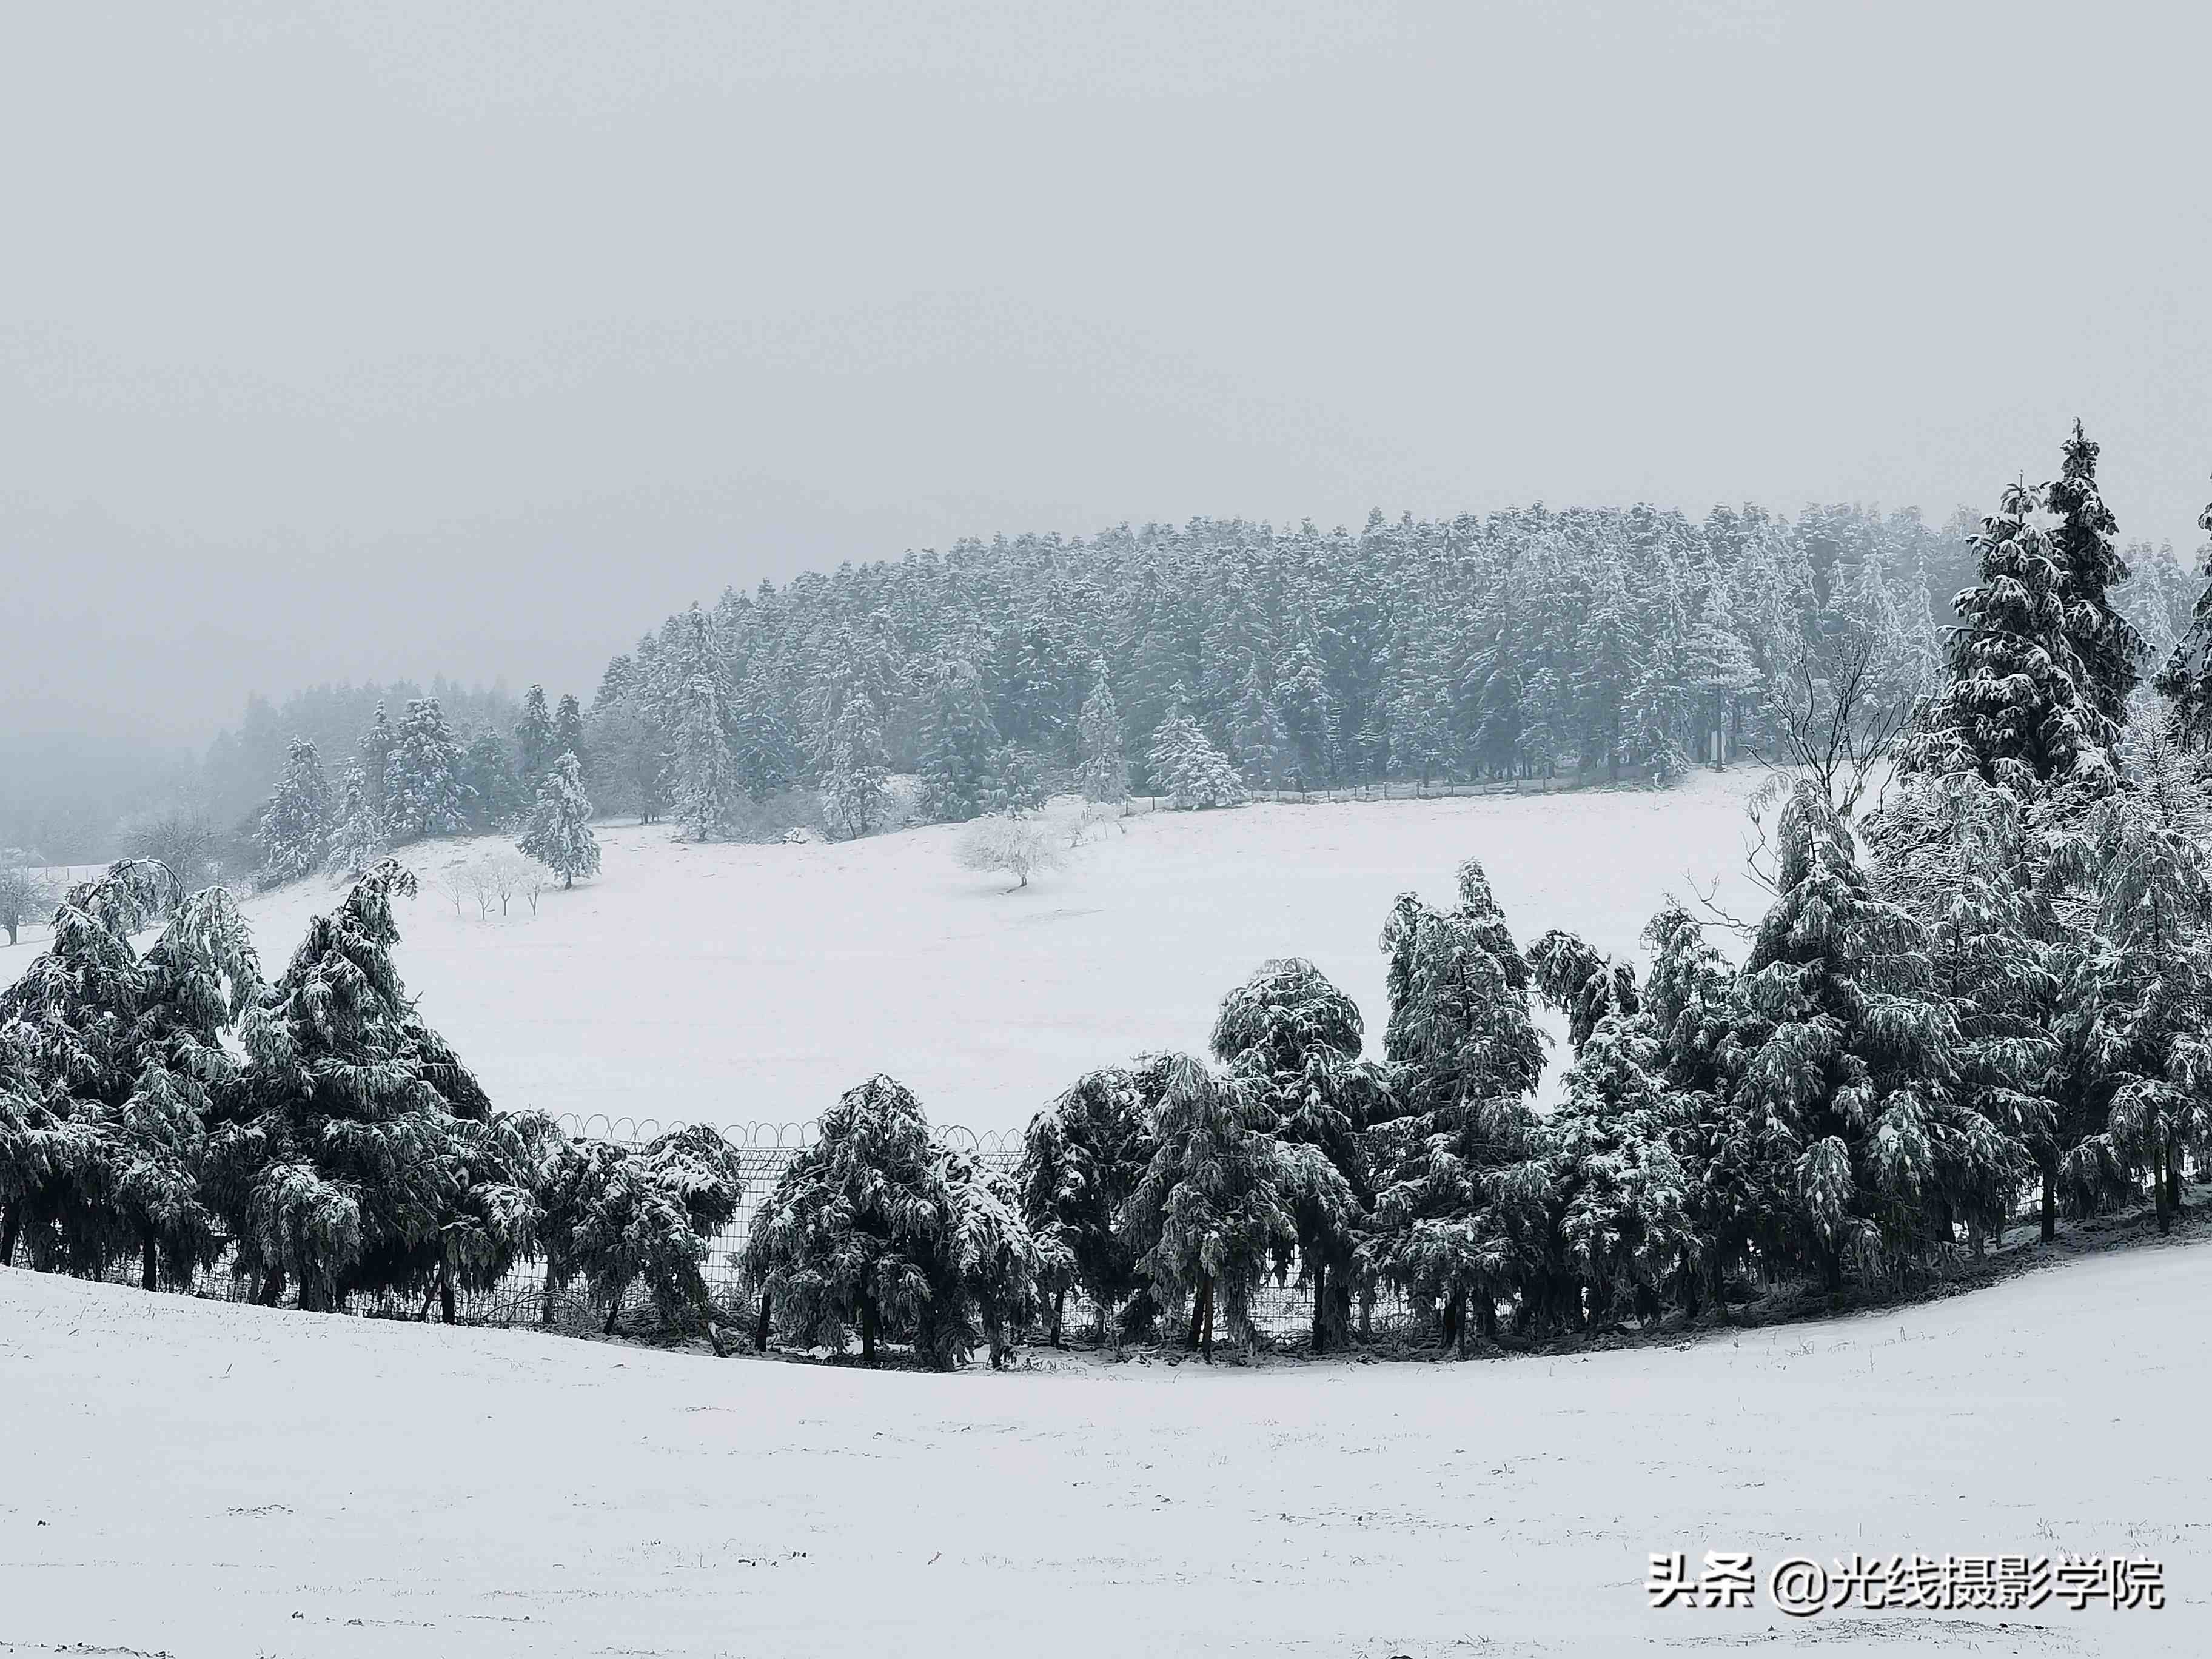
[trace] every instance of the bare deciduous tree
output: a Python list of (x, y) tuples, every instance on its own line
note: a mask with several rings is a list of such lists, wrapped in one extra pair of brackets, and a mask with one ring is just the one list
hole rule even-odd
[(21, 848), (0, 849), (0, 927), (5, 927), (10, 946), (19, 943), (21, 928), (49, 915), (58, 895), (42, 859)]
[(1003, 872), (1017, 878), (1012, 891), (1028, 886), (1030, 875), (1059, 866), (1066, 854), (1052, 826), (1044, 821), (994, 816), (975, 820), (963, 834), (957, 854), (962, 867), (978, 872)]

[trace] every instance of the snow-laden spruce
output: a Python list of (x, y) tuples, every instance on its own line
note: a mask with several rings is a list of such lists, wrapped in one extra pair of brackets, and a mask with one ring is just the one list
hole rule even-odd
[[(99, 1276), (117, 1261), (138, 1260), (143, 1287), (153, 1291), (160, 1273), (182, 1290), (217, 1259), (216, 1224), (202, 1181), (210, 1121), (239, 1070), (230, 1036), (262, 982), (247, 928), (229, 895), (219, 886), (186, 896), (166, 866), (127, 860), (69, 891), (54, 914), (52, 944), (0, 998), (0, 1265), (25, 1255), (30, 1266)], [(157, 941), (141, 957), (130, 938), (166, 913), (168, 919)]]
[(921, 1364), (949, 1369), (983, 1346), (999, 1364), (1034, 1314), (1039, 1273), (1066, 1273), (1055, 1243), (1037, 1242), (1021, 1220), (1010, 1194), (982, 1178), (969, 1158), (938, 1142), (910, 1090), (879, 1074), (848, 1092), (821, 1121), (818, 1141), (792, 1159), (753, 1224), (744, 1255), (744, 1272), (761, 1297), (756, 1340), (763, 1346), (776, 1326), (797, 1344), (841, 1349), (848, 1333), (858, 1334), (863, 1361), (876, 1362), (881, 1343), (907, 1344)]
[(293, 740), (284, 771), (261, 817), (255, 836), (263, 856), (263, 884), (274, 885), (301, 878), (322, 868), (329, 857), (336, 819), (331, 789), (315, 746), (304, 739)]
[(597, 875), (600, 866), (600, 852), (591, 827), (592, 808), (583, 786), (580, 763), (574, 753), (563, 751), (538, 787), (526, 831), (518, 843), (518, 849), (560, 877), (564, 889), (572, 886), (575, 877)]

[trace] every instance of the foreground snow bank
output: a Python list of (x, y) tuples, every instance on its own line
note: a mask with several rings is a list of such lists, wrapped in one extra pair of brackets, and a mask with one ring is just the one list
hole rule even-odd
[[(1462, 1364), (1237, 1368), (1067, 1362), (1066, 1374), (876, 1374), (213, 1304), (0, 1269), (0, 1653), (88, 1648), (203, 1656), (898, 1654), (902, 1653), (1427, 1655), (1593, 1652), (1774, 1639), (1832, 1652), (2197, 1653), (2212, 1649), (2212, 1541), (2205, 1525), (2206, 1478), (2188, 1433), (2212, 1358), (2212, 1247), (2184, 1244), (2085, 1258), (1977, 1295), (1859, 1319), (1567, 1359)], [(1649, 1610), (1642, 1587), (1653, 1550), (1814, 1553), (2125, 1553), (2164, 1559), (2166, 1611), (1936, 1616), (1895, 1613), (1794, 1623), (1771, 1612)]]

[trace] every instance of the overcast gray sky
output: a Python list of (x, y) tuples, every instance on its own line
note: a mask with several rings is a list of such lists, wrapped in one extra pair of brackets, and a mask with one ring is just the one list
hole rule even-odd
[(1844, 500), (1981, 505), (2016, 471), (2046, 476), (2076, 411), (2100, 440), (2124, 533), (2191, 545), (2212, 464), (2212, 229), (2207, 219), (2204, 9), (2172, 3), (657, 3), (528, 0), (116, 6), (76, 0), (12, 14), (0, 87), (0, 690), (15, 726), (203, 738), (251, 687), (440, 672), (589, 690), (606, 655), (695, 595), (970, 534), (1229, 514), (1357, 525), (1370, 506), (1433, 514), (1519, 503)]

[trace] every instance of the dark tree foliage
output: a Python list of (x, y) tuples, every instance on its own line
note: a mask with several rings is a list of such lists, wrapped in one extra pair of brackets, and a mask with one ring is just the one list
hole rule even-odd
[(1153, 1118), (1153, 1154), (1123, 1211), (1122, 1226), (1164, 1312), (1189, 1309), (1188, 1347), (1211, 1359), (1217, 1329), (1247, 1341), (1252, 1337), (1251, 1299), (1266, 1277), (1285, 1263), (1297, 1237), (1294, 1209), (1302, 1183), (1327, 1184), (1347, 1212), (1352, 1201), (1340, 1178), (1310, 1148), (1287, 1149), (1273, 1138), (1267, 1104), (1243, 1079), (1217, 1074), (1194, 1058), (1174, 1055), (1168, 1062), (1165, 1090)]
[(339, 1308), (351, 1293), (443, 1294), (450, 1320), (454, 1286), (470, 1262), (496, 1255), (470, 1228), (510, 1225), (519, 1249), (537, 1214), (526, 1170), (511, 1167), (490, 1134), (491, 1105), (476, 1079), (441, 1037), (419, 1019), (392, 967), (392, 898), (414, 893), (414, 877), (388, 859), (362, 878), (337, 910), (314, 919), (282, 978), (266, 991), (242, 1024), (248, 1064), (219, 1101), (209, 1151), (209, 1194), (236, 1242), (235, 1269), (270, 1301), (292, 1284), (304, 1309)]
[[(139, 1258), (144, 1287), (154, 1289), (161, 1272), (181, 1287), (216, 1259), (216, 1233), (200, 1182), (213, 1096), (237, 1074), (237, 1060), (224, 1041), (260, 988), (259, 969), (246, 927), (228, 895), (218, 888), (180, 897), (175, 876), (161, 865), (127, 861), (70, 890), (55, 914), (53, 943), (0, 998), (0, 1263), (26, 1247), (33, 1265), (96, 1275), (118, 1259)], [(159, 939), (140, 957), (129, 938), (167, 910), (170, 917)]]
[(817, 1142), (791, 1162), (751, 1226), (744, 1260), (744, 1273), (763, 1295), (761, 1341), (774, 1318), (800, 1344), (842, 1348), (848, 1333), (858, 1333), (864, 1363), (875, 1363), (882, 1340), (910, 1343), (917, 1359), (949, 1369), (988, 1342), (994, 1364), (1030, 1310), (1042, 1267), (1039, 1249), (1004, 1194), (978, 1176), (971, 1161), (934, 1140), (919, 1103), (904, 1085), (880, 1074), (848, 1092), (822, 1121)]
[(1302, 1284), (1312, 1291), (1315, 1307), (1312, 1341), (1316, 1352), (1342, 1346), (1351, 1335), (1358, 1250), (1376, 1194), (1368, 1131), (1396, 1115), (1389, 1070), (1360, 1058), (1364, 1028), (1357, 1006), (1309, 962), (1293, 957), (1269, 962), (1224, 1000), (1212, 1033), (1212, 1053), (1259, 1097), (1275, 1136), (1290, 1152), (1288, 1186)]
[(720, 1352), (722, 1316), (715, 1307), (704, 1274), (712, 1240), (735, 1219), (745, 1185), (737, 1153), (722, 1134), (709, 1127), (694, 1126), (665, 1133), (641, 1146), (586, 1139), (556, 1140), (547, 1150), (538, 1185), (544, 1212), (540, 1234), (546, 1266), (546, 1316), (550, 1316), (555, 1294), (580, 1279), (591, 1306), (604, 1315), (604, 1330), (611, 1335), (633, 1288), (643, 1286), (661, 1330), (707, 1335)]
[(1148, 1120), (1165, 1087), (1164, 1062), (1139, 1062), (1134, 1068), (1110, 1067), (1087, 1073), (1030, 1121), (1014, 1178), (1015, 1201), (1020, 1215), (1039, 1243), (1055, 1245), (1056, 1270), (1047, 1272), (1040, 1288), (1050, 1299), (1049, 1340), (1059, 1346), (1067, 1292), (1076, 1289), (1091, 1300), (1102, 1340), (1109, 1312), (1125, 1304), (1140, 1285), (1134, 1251), (1117, 1226), (1117, 1218), (1153, 1152)]
[(1571, 1048), (1578, 1054), (1601, 1021), (1611, 1014), (1634, 1016), (1639, 1006), (1633, 965), (1610, 962), (1574, 934), (1553, 928), (1539, 938), (1528, 952), (1533, 987), (1542, 1001), (1569, 1018)]

